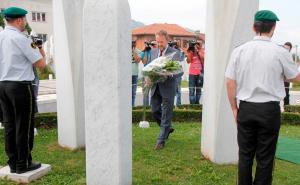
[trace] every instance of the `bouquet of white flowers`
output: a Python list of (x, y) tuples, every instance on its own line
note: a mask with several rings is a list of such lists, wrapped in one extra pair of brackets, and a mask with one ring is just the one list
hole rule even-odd
[(148, 87), (151, 87), (153, 83), (164, 82), (168, 77), (172, 76), (177, 75), (183, 72), (182, 68), (179, 62), (179, 61), (172, 60), (175, 54), (175, 53), (169, 55), (160, 57), (152, 61), (151, 63), (144, 67), (142, 71), (145, 78), (146, 83)]

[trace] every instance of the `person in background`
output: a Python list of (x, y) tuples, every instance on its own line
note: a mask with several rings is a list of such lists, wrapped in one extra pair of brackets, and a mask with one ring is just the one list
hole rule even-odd
[(186, 52), (187, 59), (187, 63), (190, 64), (189, 71), (189, 96), (190, 104), (198, 104), (200, 103), (201, 93), (201, 89), (203, 86), (203, 82), (204, 62), (204, 51), (202, 48), (202, 41), (191, 41), (190, 43), (189, 41), (189, 46)]
[[(145, 44), (145, 47), (141, 54), (142, 62), (145, 68), (151, 61), (151, 50), (157, 46), (156, 42), (152, 41), (147, 41), (143, 44)], [(143, 105), (145, 106), (149, 106), (149, 94), (150, 90), (145, 88), (145, 80), (143, 76), (142, 81), (143, 98)]]
[[(290, 82), (284, 82), (285, 89), (286, 95), (284, 99), (284, 105), (289, 105), (290, 103), (289, 98), (290, 100), (290, 94), (289, 90), (290, 86)], [(284, 45), (285, 48), (290, 52), (292, 48), (292, 44), (290, 42), (286, 42)]]
[[(185, 59), (185, 55), (183, 51), (180, 46), (180, 40), (175, 40), (170, 42), (169, 41), (169, 46), (177, 50), (178, 50), (179, 54), (179, 61), (182, 67), (182, 63)], [(175, 105), (177, 106), (181, 105), (181, 83), (183, 74), (182, 72), (182, 76), (179, 76), (176, 80), (176, 90), (175, 101)]]
[(141, 60), (140, 56), (141, 52), (136, 47), (136, 41), (132, 41), (132, 107), (136, 106), (135, 105), (135, 101), (137, 88), (138, 82), (138, 65)]

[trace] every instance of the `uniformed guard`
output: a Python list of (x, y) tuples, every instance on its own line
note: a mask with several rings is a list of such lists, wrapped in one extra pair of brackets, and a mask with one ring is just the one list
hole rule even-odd
[(8, 157), (8, 164), (12, 173), (18, 173), (18, 174), (37, 169), (41, 166), (41, 164), (32, 162), (31, 152), (33, 147), (34, 131), (34, 113), (33, 109), (34, 103), (32, 86), (32, 82), (34, 78), (33, 67), (44, 68), (45, 66), (45, 54), (41, 46), (36, 47), (35, 43), (23, 33), (25, 30), (27, 10), (15, 7), (11, 7), (4, 10), (3, 14), (7, 22), (7, 26), (5, 28), (0, 34), (0, 103), (2, 107), (3, 115), (3, 120), (5, 136), (5, 150)]
[[(293, 82), (300, 81), (300, 76), (297, 67), (288, 51), (282, 47), (277, 45), (271, 41), (276, 25), (276, 21), (279, 21), (278, 17), (271, 11), (265, 10), (260, 10), (255, 15), (253, 28), (256, 34), (253, 40), (246, 43), (234, 49), (225, 73), (228, 96), (237, 125), (238, 135), (237, 135), (239, 150), (238, 175), (238, 185), (272, 185), (272, 173), (277, 141), (280, 127), (280, 109), (279, 102), (285, 97), (284, 80)], [(257, 164), (254, 181), (252, 175), (252, 164), (255, 156)], [(238, 107), (237, 101), (240, 102)]]

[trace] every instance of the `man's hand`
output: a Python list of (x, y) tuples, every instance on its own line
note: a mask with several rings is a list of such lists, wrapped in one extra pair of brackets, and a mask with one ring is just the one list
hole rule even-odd
[(149, 77), (145, 77), (145, 86), (147, 87), (151, 87), (152, 83), (152, 82)]
[(41, 49), (40, 47), (39, 51), (42, 56), (42, 58), (34, 63), (34, 66), (40, 69), (44, 69), (46, 67), (46, 63), (45, 58), (46, 57), (45, 52), (42, 47)]
[(238, 109), (236, 109), (231, 111), (233, 111), (234, 118), (237, 125), (237, 121)]

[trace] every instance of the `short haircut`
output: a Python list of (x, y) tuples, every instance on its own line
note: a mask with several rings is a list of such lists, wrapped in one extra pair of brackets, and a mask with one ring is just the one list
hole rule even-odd
[(169, 40), (169, 36), (167, 32), (168, 31), (162, 30), (161, 30), (155, 34), (156, 36), (160, 35), (158, 36), (163, 36), (167, 39), (165, 40)]
[(288, 47), (292, 48), (292, 46), (291, 42), (287, 42), (283, 45), (290, 46)]
[(254, 24), (254, 28), (257, 34), (258, 33), (270, 33), (272, 29), (276, 24), (276, 22), (272, 21), (273, 22), (269, 21), (256, 21)]
[(24, 18), (25, 16), (26, 15), (16, 18), (6, 17), (5, 16), (5, 20), (9, 23), (11, 23), (20, 18)]

